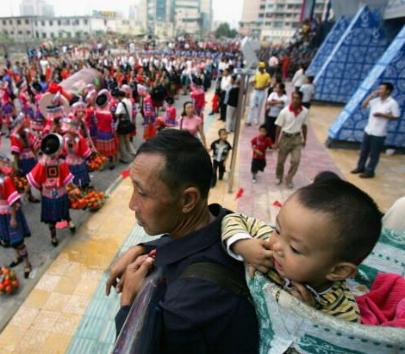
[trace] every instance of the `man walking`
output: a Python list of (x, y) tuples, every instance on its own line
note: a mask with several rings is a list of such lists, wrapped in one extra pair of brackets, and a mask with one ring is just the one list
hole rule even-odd
[(286, 179), (287, 186), (291, 189), (294, 187), (293, 178), (297, 172), (301, 156), (301, 148), (306, 146), (307, 131), (308, 110), (302, 106), (302, 92), (294, 92), (292, 95), (292, 100), (291, 104), (283, 109), (280, 113), (275, 123), (277, 127), (276, 132), (275, 144), (273, 146), (274, 149), (279, 148), (277, 160), (276, 174), (278, 186), (282, 183), (284, 175), (284, 164), (289, 154), (291, 154), (290, 167)]
[(247, 120), (246, 125), (250, 126), (254, 119), (257, 125), (261, 121), (260, 117), (264, 102), (266, 98), (267, 89), (271, 83), (271, 78), (269, 74), (265, 71), (266, 65), (264, 62), (260, 62), (258, 67), (258, 71), (255, 76), (254, 81), (254, 85), (255, 89), (252, 96), (251, 109), (248, 116)]
[(373, 178), (375, 174), (375, 169), (379, 160), (380, 153), (384, 145), (385, 138), (387, 134), (388, 121), (398, 119), (400, 115), (400, 111), (398, 103), (391, 96), (393, 89), (393, 85), (388, 82), (382, 82), (378, 90), (374, 92), (366, 98), (362, 105), (362, 109), (370, 108), (369, 116), (362, 143), (359, 159), (356, 168), (350, 172), (356, 174), (360, 174), (360, 178)]

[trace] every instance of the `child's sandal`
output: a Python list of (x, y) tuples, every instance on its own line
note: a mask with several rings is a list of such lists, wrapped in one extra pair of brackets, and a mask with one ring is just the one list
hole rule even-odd
[(31, 271), (32, 271), (32, 267), (30, 263), (29, 265), (24, 267), (24, 277), (26, 280), (29, 276)]

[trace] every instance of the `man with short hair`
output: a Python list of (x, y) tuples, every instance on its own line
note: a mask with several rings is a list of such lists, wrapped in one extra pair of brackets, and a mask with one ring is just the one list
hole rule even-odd
[(284, 175), (284, 164), (289, 154), (291, 154), (290, 167), (286, 179), (287, 186), (291, 189), (294, 187), (293, 178), (297, 172), (300, 161), (302, 148), (306, 146), (308, 112), (307, 108), (302, 106), (302, 92), (296, 91), (292, 93), (292, 100), (291, 104), (283, 109), (279, 114), (275, 122), (276, 126), (276, 133), (275, 144), (273, 145), (273, 149), (279, 148), (277, 160), (276, 174), (278, 186), (282, 183)]
[[(229, 354), (258, 353), (259, 334), (255, 311), (248, 297), (234, 292), (219, 282), (205, 278), (183, 276), (192, 264), (204, 262), (221, 269), (222, 277), (227, 274), (238, 279), (245, 285), (243, 264), (227, 256), (221, 244), (221, 221), (228, 211), (216, 204), (208, 206), (208, 195), (213, 174), (211, 162), (208, 153), (200, 141), (185, 131), (167, 129), (142, 144), (137, 153), (130, 172), (133, 185), (133, 192), (129, 206), (134, 211), (138, 224), (142, 226), (149, 235), (165, 234), (158, 240), (136, 246), (127, 251), (112, 268), (110, 277), (107, 283), (107, 295), (113, 285), (121, 292), (121, 308), (116, 319), (118, 327), (123, 323), (135, 297), (153, 264), (162, 271), (167, 283), (167, 287), (164, 296), (159, 303), (162, 324), (159, 333), (152, 334), (160, 344), (158, 354), (181, 353), (206, 354), (213, 353)], [(156, 259), (146, 258), (145, 262), (137, 265), (136, 260), (141, 255), (147, 254), (152, 250), (156, 250)]]
[(383, 82), (379, 87), (379, 89), (368, 96), (364, 101), (362, 105), (362, 109), (370, 108), (369, 116), (362, 143), (359, 159), (356, 168), (350, 172), (356, 174), (360, 174), (360, 178), (373, 178), (375, 174), (375, 169), (378, 163), (380, 154), (383, 148), (386, 135), (387, 135), (387, 127), (389, 121), (398, 119), (400, 115), (399, 105), (395, 99), (391, 97), (394, 88), (392, 84), (388, 82)]
[(250, 126), (254, 120), (257, 125), (262, 121), (261, 117), (261, 113), (263, 109), (263, 105), (265, 100), (267, 96), (267, 89), (271, 83), (271, 78), (269, 74), (265, 70), (267, 65), (263, 62), (260, 62), (258, 66), (258, 70), (255, 75), (253, 83), (254, 85), (254, 91), (251, 97), (252, 101), (250, 104), (251, 108), (247, 118), (246, 125)]

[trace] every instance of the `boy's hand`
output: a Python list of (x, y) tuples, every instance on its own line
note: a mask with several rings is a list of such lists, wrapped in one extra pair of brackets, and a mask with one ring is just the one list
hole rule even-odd
[(311, 293), (303, 284), (296, 282), (292, 281), (293, 290), (291, 291), (291, 295), (295, 297), (306, 304), (312, 307), (316, 306), (315, 305), (315, 301)]
[(263, 155), (263, 152), (257, 149), (254, 149), (257, 154), (259, 155)]
[(272, 266), (273, 268), (273, 252), (270, 247), (268, 240), (258, 239), (244, 239), (246, 240), (241, 240), (235, 243), (232, 247), (232, 251), (242, 256), (245, 262), (252, 266), (255, 269), (263, 273), (267, 273)]

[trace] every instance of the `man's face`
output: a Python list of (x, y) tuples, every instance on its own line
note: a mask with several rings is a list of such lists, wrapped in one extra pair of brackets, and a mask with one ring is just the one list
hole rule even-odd
[(382, 97), (388, 97), (390, 93), (386, 86), (384, 85), (380, 85), (379, 88), (379, 95)]
[(299, 94), (295, 93), (293, 93), (292, 96), (292, 103), (294, 107), (299, 107), (301, 104), (301, 98)]
[(161, 172), (165, 165), (165, 160), (163, 156), (159, 154), (149, 154), (145, 153), (137, 156), (131, 166), (130, 175), (133, 185), (133, 191), (129, 205), (130, 209), (134, 211), (138, 224), (144, 228), (146, 233), (150, 235), (157, 235), (165, 233), (170, 233), (177, 225), (181, 216), (181, 209), (175, 194), (160, 178)]

